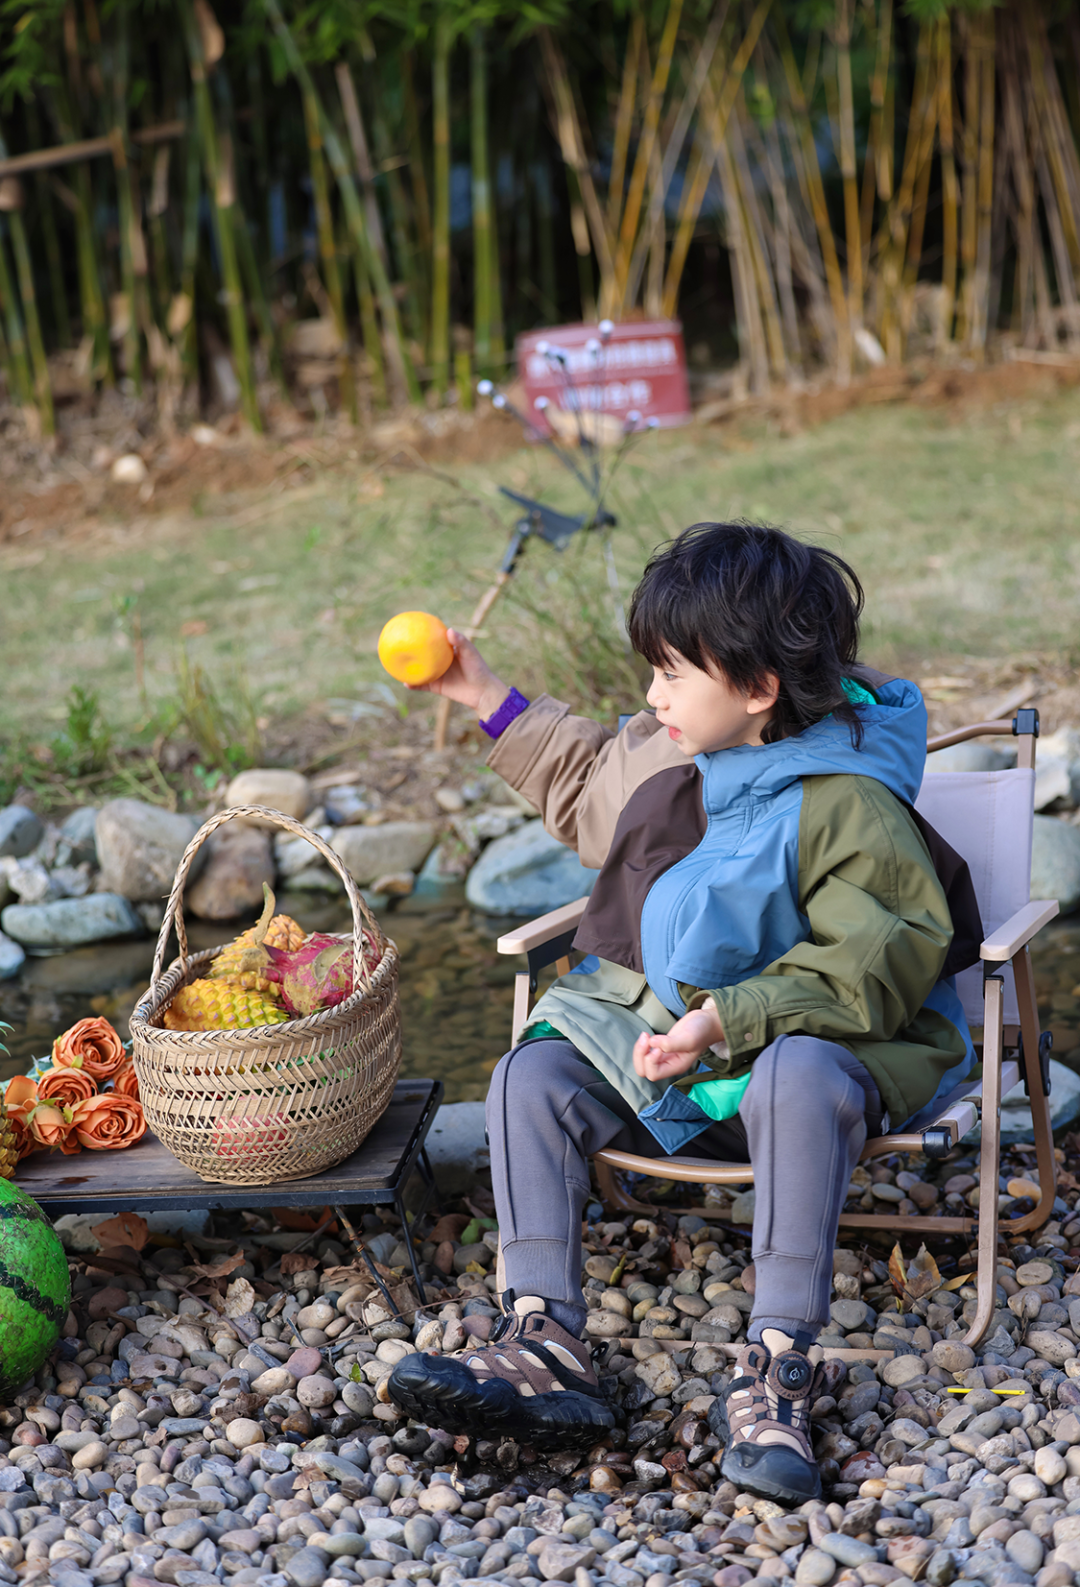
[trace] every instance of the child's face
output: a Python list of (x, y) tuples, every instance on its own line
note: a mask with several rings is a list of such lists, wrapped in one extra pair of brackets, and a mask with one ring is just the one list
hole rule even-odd
[(761, 744), (763, 729), (770, 719), (777, 699), (777, 681), (770, 674), (764, 692), (745, 695), (733, 689), (724, 676), (697, 668), (677, 652), (672, 652), (665, 667), (653, 667), (653, 681), (647, 693), (647, 699), (671, 738), (688, 758), (736, 746)]

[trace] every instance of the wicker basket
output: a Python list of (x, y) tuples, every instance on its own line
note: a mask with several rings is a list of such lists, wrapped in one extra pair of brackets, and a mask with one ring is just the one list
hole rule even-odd
[[(196, 833), (180, 862), (159, 935), (151, 984), (130, 1018), (134, 1063), (147, 1123), (176, 1157), (209, 1183), (263, 1185), (308, 1177), (343, 1161), (361, 1144), (389, 1103), (401, 1060), (397, 948), (383, 934), (339, 858), (319, 836), (291, 818), (264, 807), (243, 806), (217, 813)], [(206, 1032), (171, 1031), (163, 1027), (163, 1013), (181, 986), (204, 975), (220, 948), (189, 955), (182, 909), (183, 890), (194, 855), (216, 828), (237, 817), (256, 817), (308, 840), (341, 877), (353, 912), (354, 992), (338, 1006), (273, 1026)], [(383, 951), (376, 969), (369, 973), (362, 960), (363, 926)], [(175, 922), (179, 958), (162, 973), (167, 944)]]

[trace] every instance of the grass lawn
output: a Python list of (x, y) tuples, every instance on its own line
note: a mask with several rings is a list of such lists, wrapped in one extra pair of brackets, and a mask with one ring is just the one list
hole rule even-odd
[[(137, 612), (144, 642), (146, 691), (152, 707), (174, 694), (181, 647), (216, 679), (243, 676), (259, 712), (277, 717), (359, 694), (383, 677), (373, 650), (380, 625), (392, 612), (417, 605), (462, 624), (501, 557), (514, 510), (495, 491), (501, 483), (574, 510), (573, 484), (541, 449), (523, 446), (482, 467), (449, 468), (470, 496), (430, 473), (334, 469), (292, 495), (210, 499), (199, 516), (162, 516), (109, 524), (92, 540), (53, 538), (43, 556), (25, 545), (0, 547), (4, 619), (0, 629), (0, 730), (54, 734), (72, 683), (97, 689), (109, 720), (126, 727), (140, 719), (132, 622)], [(1080, 392), (1005, 404), (952, 422), (943, 410), (868, 406), (789, 438), (762, 426), (737, 433), (702, 427), (645, 437), (620, 474), (610, 503), (620, 519), (613, 542), (623, 592), (627, 594), (652, 547), (695, 520), (733, 516), (767, 519), (832, 547), (852, 562), (868, 590), (865, 655), (876, 664), (923, 676), (969, 659), (1052, 658), (1072, 671), (1080, 654)], [(545, 544), (530, 547), (514, 587), (489, 618), (484, 641), (493, 662), (524, 685), (608, 703), (631, 700), (635, 685), (615, 631), (600, 544), (590, 536), (557, 557)]]

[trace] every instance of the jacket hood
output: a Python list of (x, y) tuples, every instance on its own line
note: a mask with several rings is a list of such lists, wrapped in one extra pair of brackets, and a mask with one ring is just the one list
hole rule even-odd
[(920, 692), (911, 681), (896, 679), (877, 687), (878, 704), (856, 706), (864, 729), (861, 747), (854, 747), (848, 727), (830, 716), (795, 736), (772, 744), (740, 746), (694, 757), (703, 779), (702, 793), (706, 812), (711, 814), (745, 800), (768, 799), (803, 777), (847, 773), (874, 778), (905, 802), (913, 805), (922, 781), (926, 755), (927, 711)]

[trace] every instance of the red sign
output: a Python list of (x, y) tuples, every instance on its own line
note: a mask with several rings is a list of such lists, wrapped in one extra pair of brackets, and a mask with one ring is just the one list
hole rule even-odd
[(622, 422), (635, 411), (644, 420), (654, 418), (662, 428), (688, 423), (691, 415), (681, 323), (674, 319), (599, 326), (578, 324), (525, 333), (516, 339), (518, 369), (526, 390), (528, 419), (538, 423), (545, 406), (571, 414), (576, 406), (583, 414), (602, 413)]

